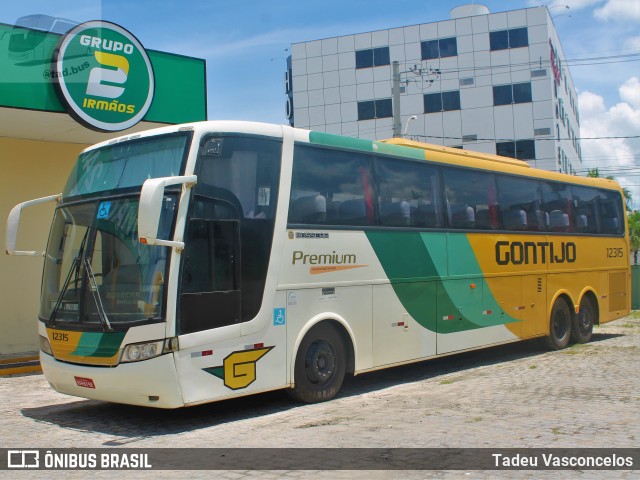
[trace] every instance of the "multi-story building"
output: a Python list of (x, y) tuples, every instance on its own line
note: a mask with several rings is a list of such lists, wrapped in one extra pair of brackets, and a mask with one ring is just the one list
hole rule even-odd
[(582, 167), (579, 137), (579, 118), (576, 93), (550, 12), (545, 6), (490, 14), (487, 7), (475, 4), (457, 7), (451, 10), (451, 19), (442, 21), (361, 33), (292, 44), (286, 77), (287, 113), (291, 124), (297, 127), (369, 139), (380, 139), (401, 135), (415, 140), (519, 158), (538, 168), (571, 173)]

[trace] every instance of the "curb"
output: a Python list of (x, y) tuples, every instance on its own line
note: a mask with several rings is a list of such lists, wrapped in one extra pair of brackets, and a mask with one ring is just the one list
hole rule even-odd
[(0, 360), (0, 377), (26, 373), (40, 372), (42, 371), (38, 356), (23, 356), (25, 357), (5, 358)]

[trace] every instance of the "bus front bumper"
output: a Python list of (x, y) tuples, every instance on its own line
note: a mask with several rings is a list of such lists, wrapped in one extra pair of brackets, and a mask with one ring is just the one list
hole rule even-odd
[(149, 360), (131, 363), (124, 363), (114, 367), (105, 367), (85, 366), (57, 361), (53, 356), (40, 352), (40, 361), (45, 377), (55, 391), (69, 395), (110, 402), (160, 408), (176, 408), (184, 406), (179, 383), (177, 378), (173, 354), (166, 354)]

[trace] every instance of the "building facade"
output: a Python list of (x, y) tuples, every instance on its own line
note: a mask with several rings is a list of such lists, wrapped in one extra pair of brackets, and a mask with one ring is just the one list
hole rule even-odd
[(447, 20), (292, 44), (286, 76), (287, 114), (291, 124), (297, 127), (361, 138), (378, 139), (400, 136), (415, 140), (518, 158), (527, 161), (534, 167), (574, 174), (582, 165), (579, 138), (579, 116), (575, 89), (551, 15), (545, 6), (491, 14), (483, 5), (465, 5), (451, 10), (451, 19)]

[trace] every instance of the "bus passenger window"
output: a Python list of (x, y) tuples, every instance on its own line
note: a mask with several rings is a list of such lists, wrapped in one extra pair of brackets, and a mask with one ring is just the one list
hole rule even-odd
[(386, 159), (376, 158), (375, 165), (378, 182), (379, 222), (381, 226), (398, 227), (442, 227), (442, 211), (440, 197), (440, 184), (438, 171), (436, 167), (419, 162), (406, 161), (397, 159)]

